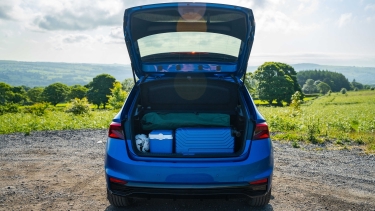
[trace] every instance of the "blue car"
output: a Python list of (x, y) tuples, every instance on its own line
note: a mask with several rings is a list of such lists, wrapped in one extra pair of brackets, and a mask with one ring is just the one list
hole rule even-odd
[(206, 3), (163, 3), (130, 8), (125, 10), (123, 25), (125, 41), (130, 58), (135, 83), (122, 108), (110, 124), (105, 156), (105, 172), (107, 187), (107, 197), (112, 206), (121, 207), (130, 205), (134, 198), (200, 198), (204, 197), (223, 198), (245, 197), (251, 206), (264, 206), (270, 201), (274, 163), (272, 144), (266, 121), (258, 111), (244, 83), (244, 79), (254, 38), (255, 24), (252, 9), (229, 5)]

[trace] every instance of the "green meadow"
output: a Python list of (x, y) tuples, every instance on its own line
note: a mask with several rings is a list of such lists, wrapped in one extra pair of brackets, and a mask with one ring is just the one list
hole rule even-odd
[(46, 111), (43, 115), (38, 115), (30, 113), (8, 113), (0, 116), (1, 127), (0, 128), (0, 134), (5, 134), (18, 132), (22, 132), (28, 134), (33, 131), (50, 130), (57, 130), (80, 129), (104, 129), (108, 127), (112, 119), (116, 114), (119, 110), (103, 110), (93, 109), (93, 111), (88, 114), (80, 115), (75, 115), (71, 113), (67, 113), (60, 109), (52, 108)]
[(353, 146), (363, 146), (367, 152), (375, 152), (375, 91), (355, 91), (347, 92), (347, 94), (333, 93), (310, 100), (301, 105), (299, 110), (291, 107), (275, 107), (259, 106), (258, 108), (267, 120), (268, 124), (273, 135), (272, 138), (275, 140), (282, 140), (291, 141), (294, 147), (299, 147), (299, 142), (307, 142), (317, 144), (333, 143), (338, 148), (348, 149)]

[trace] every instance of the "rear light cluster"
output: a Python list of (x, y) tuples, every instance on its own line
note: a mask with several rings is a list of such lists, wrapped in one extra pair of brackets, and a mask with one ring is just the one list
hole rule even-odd
[(108, 133), (108, 137), (118, 139), (124, 139), (123, 129), (122, 128), (121, 123), (114, 122), (113, 121), (110, 125)]
[(268, 125), (265, 123), (258, 123), (255, 128), (253, 136), (253, 140), (265, 139), (270, 137), (269, 132)]

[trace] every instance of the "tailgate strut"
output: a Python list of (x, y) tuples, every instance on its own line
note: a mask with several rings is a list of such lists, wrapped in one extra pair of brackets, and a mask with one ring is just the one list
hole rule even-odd
[(133, 78), (134, 82), (135, 85), (136, 83), (135, 70), (134, 71), (133, 63), (131, 63), (132, 71)]
[(242, 84), (244, 87), (245, 83), (246, 76), (247, 70), (247, 65), (248, 65), (246, 62), (246, 66), (244, 67), (246, 67), (242, 80)]

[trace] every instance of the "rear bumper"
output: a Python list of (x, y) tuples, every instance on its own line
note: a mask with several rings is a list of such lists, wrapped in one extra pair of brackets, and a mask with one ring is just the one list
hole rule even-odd
[(251, 185), (245, 184), (241, 185), (237, 184), (206, 185), (173, 185), (147, 184), (147, 187), (137, 186), (123, 185), (110, 182), (109, 185), (109, 190), (112, 194), (122, 196), (130, 197), (151, 198), (231, 198), (254, 197), (261, 196), (266, 194), (268, 189), (267, 184), (255, 185)]
[[(204, 159), (199, 159), (195, 162), (154, 162), (136, 161), (129, 158), (127, 147), (125, 141), (108, 138), (105, 160), (105, 169), (107, 185), (108, 190), (113, 194), (122, 196), (141, 197), (161, 197), (176, 198), (181, 197), (185, 198), (206, 197), (212, 196), (219, 197), (253, 197), (265, 195), (270, 189), (272, 183), (273, 165), (273, 157), (272, 144), (270, 139), (258, 140), (251, 143), (249, 157), (244, 160), (235, 162), (226, 162), (222, 160), (215, 162), (205, 162)], [(249, 182), (266, 178), (268, 179), (268, 183), (260, 185), (250, 185)], [(122, 185), (108, 181), (110, 177), (121, 180), (126, 181), (126, 185)]]

